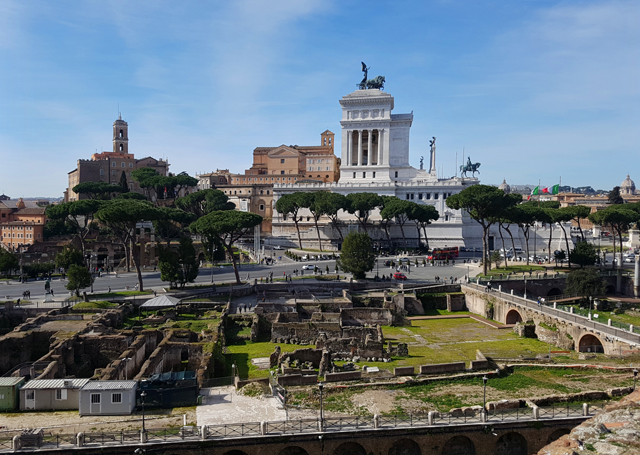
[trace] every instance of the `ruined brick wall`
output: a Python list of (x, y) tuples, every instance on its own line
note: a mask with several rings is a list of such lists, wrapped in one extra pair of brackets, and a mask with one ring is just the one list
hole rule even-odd
[(16, 331), (0, 337), (0, 376), (20, 364), (32, 360), (31, 356), (33, 343), (33, 332), (18, 332)]
[(348, 325), (391, 325), (393, 319), (391, 311), (389, 309), (379, 308), (354, 308), (350, 309), (342, 309), (340, 312), (343, 326)]
[(287, 359), (290, 363), (296, 360), (301, 363), (310, 362), (314, 368), (319, 368), (322, 357), (322, 349), (316, 349), (307, 348), (303, 349), (298, 349), (292, 352), (282, 352), (278, 364), (280, 364)]

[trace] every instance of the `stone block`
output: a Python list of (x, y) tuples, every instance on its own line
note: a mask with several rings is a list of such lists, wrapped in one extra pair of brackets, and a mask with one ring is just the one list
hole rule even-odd
[(352, 380), (356, 380), (361, 379), (361, 371), (352, 371), (348, 372), (334, 373), (329, 373), (325, 374), (325, 382), (334, 382)]
[(394, 376), (402, 376), (413, 375), (415, 374), (415, 370), (413, 366), (409, 367), (398, 367), (394, 368)]
[(453, 363), (436, 364), (428, 365), (424, 365), (420, 366), (420, 374), (434, 374), (454, 372), (461, 371), (465, 371), (465, 362), (455, 362)]

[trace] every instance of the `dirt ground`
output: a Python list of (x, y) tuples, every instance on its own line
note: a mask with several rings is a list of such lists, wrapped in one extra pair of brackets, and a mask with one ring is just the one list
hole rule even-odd
[[(461, 383), (437, 383), (421, 385), (414, 387), (387, 387), (359, 389), (335, 389), (330, 386), (325, 387), (325, 407), (328, 415), (381, 414), (395, 414), (424, 413), (432, 410), (447, 411), (454, 407), (482, 405), (484, 392), (482, 384), (479, 380), (477, 384)], [(515, 374), (498, 380), (490, 380), (486, 389), (486, 402), (507, 399), (523, 399), (590, 391), (603, 391), (609, 388), (628, 386), (633, 384), (631, 374), (619, 374), (590, 370), (585, 370), (577, 374), (555, 375), (542, 371), (516, 370)], [(293, 403), (301, 406), (318, 407), (315, 387), (290, 387), (288, 391)]]
[[(81, 432), (136, 430), (142, 427), (142, 412), (127, 416), (79, 416), (78, 411), (62, 411), (60, 412), (39, 412), (0, 414), (0, 431), (11, 430), (19, 430), (27, 428), (42, 428), (53, 434), (68, 434)], [(196, 407), (159, 410), (146, 410), (145, 415), (145, 428), (162, 428), (182, 426), (184, 413), (187, 417), (187, 424), (196, 424)]]

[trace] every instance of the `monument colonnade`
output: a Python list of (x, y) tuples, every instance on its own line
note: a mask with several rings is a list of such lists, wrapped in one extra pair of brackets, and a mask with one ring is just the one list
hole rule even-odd
[[(342, 160), (347, 166), (380, 165), (384, 165), (388, 164), (387, 154), (383, 148), (385, 129), (373, 128), (375, 129), (355, 129), (347, 131), (347, 160)], [(363, 132), (367, 131), (367, 161), (365, 164), (364, 155)], [(375, 154), (373, 144), (374, 132), (377, 132)], [(354, 140), (354, 133), (357, 132), (357, 139)], [(373, 159), (374, 155), (376, 157), (375, 164)], [(354, 149), (357, 154), (354, 156)]]

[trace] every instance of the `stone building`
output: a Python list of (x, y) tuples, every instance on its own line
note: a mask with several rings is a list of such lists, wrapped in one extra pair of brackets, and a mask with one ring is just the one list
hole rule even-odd
[(20, 197), (16, 202), (9, 199), (0, 201), (0, 238), (3, 245), (9, 249), (15, 250), (21, 247), (32, 245), (36, 242), (43, 241), (44, 235), (44, 227), (46, 223), (45, 207), (38, 206), (35, 202), (25, 201)]
[(128, 123), (120, 117), (113, 123), (113, 148), (111, 152), (106, 151), (93, 154), (89, 160), (77, 160), (77, 168), (68, 173), (68, 187), (64, 194), (65, 202), (73, 201), (86, 198), (85, 196), (76, 194), (73, 189), (77, 184), (87, 182), (104, 182), (116, 185), (120, 183), (122, 173), (124, 173), (131, 191), (143, 193), (137, 182), (132, 180), (132, 171), (147, 167), (152, 168), (164, 176), (168, 175), (169, 164), (165, 160), (148, 157), (136, 159), (133, 153), (129, 153)]
[(337, 181), (340, 174), (340, 160), (334, 155), (334, 133), (326, 129), (321, 135), (321, 145), (315, 146), (281, 145), (277, 147), (256, 147), (253, 152), (253, 165), (242, 174), (234, 174), (225, 169), (197, 176), (199, 180), (198, 189), (216, 188), (222, 190), (236, 206), (238, 210), (259, 214), (264, 218), (261, 228), (262, 235), (270, 235), (272, 230), (273, 185), (280, 183), (298, 184), (303, 182), (312, 183), (328, 183)]

